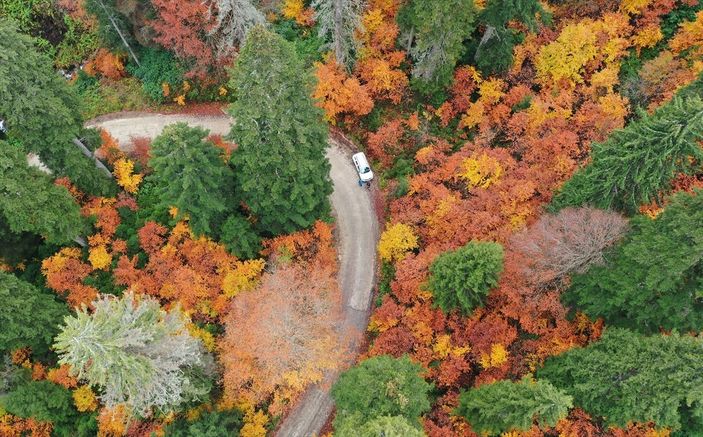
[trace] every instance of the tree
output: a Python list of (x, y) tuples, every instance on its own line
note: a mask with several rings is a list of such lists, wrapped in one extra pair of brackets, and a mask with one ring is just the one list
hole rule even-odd
[(680, 173), (690, 174), (703, 160), (703, 151), (698, 144), (703, 136), (703, 100), (699, 97), (682, 97), (676, 96), (667, 104), (661, 107), (651, 115), (641, 112), (641, 118), (629, 124), (623, 129), (613, 132), (605, 142), (592, 144), (592, 162), (580, 170), (562, 186), (559, 192), (553, 199), (550, 209), (557, 210), (570, 206), (592, 205), (604, 209), (612, 208), (631, 214), (637, 211), (640, 205), (655, 201), (660, 202), (663, 193), (667, 192), (674, 177)]
[(406, 418), (402, 416), (381, 416), (363, 423), (363, 420), (355, 416), (352, 416), (339, 422), (341, 424), (336, 424), (334, 435), (340, 437), (376, 437), (380, 436), (391, 437), (422, 437), (426, 435), (415, 426)]
[(227, 209), (227, 204), (232, 191), (232, 176), (231, 171), (221, 157), (219, 149), (207, 139), (208, 131), (198, 127), (190, 127), (184, 123), (178, 123), (167, 127), (152, 143), (149, 164), (154, 173), (147, 178), (153, 183), (158, 202), (150, 207), (158, 212), (174, 207), (178, 209), (177, 219), (188, 215), (190, 225), (195, 233), (199, 235), (205, 234), (212, 235), (213, 231), (212, 224), (218, 220)]
[(50, 294), (44, 293), (29, 283), (23, 281), (8, 273), (0, 272), (0, 298), (3, 303), (0, 313), (0, 324), (3, 328), (0, 332), (0, 351), (5, 353), (24, 347), (30, 347), (35, 354), (42, 355), (48, 352), (48, 348), (57, 332), (59, 321), (68, 314), (66, 306), (56, 301)]
[(95, 162), (85, 157), (82, 152), (73, 142), (80, 134), (82, 122), (78, 113), (79, 102), (75, 94), (65, 81), (53, 71), (51, 60), (44, 54), (38, 52), (33, 39), (17, 32), (15, 28), (4, 20), (0, 19), (0, 51), (3, 55), (3, 61), (0, 65), (0, 112), (5, 122), (8, 140), (19, 142), (25, 150), (37, 153), (43, 162), (56, 176), (68, 176), (81, 190), (95, 194), (109, 194), (114, 187), (109, 179), (96, 166)]
[(562, 279), (572, 273), (584, 273), (591, 265), (601, 265), (605, 263), (604, 251), (623, 236), (627, 229), (627, 220), (618, 213), (587, 207), (562, 209), (557, 215), (545, 214), (526, 230), (512, 237), (510, 244), (521, 256), (522, 268), (531, 284), (545, 286)]
[(388, 227), (381, 235), (378, 245), (378, 249), (379, 255), (383, 261), (389, 262), (401, 260), (405, 258), (408, 252), (418, 247), (418, 239), (410, 226), (402, 223), (397, 223)]
[(232, 71), (231, 87), (237, 91), (237, 99), (228, 110), (236, 122), (227, 138), (239, 145), (232, 155), (232, 161), (242, 198), (259, 221), (259, 229), (274, 235), (291, 232), (311, 226), (317, 219), (327, 217), (330, 211), (328, 196), (333, 192), (329, 175), (330, 165), (325, 155), (327, 144), (327, 129), (322, 120), (322, 112), (312, 102), (312, 79), (291, 44), (260, 26), (252, 29)]
[(660, 329), (698, 330), (703, 328), (703, 302), (699, 296), (703, 270), (703, 192), (699, 191), (694, 194), (682, 193), (675, 195), (664, 211), (654, 220), (641, 216), (632, 219), (632, 229), (623, 242), (609, 257), (610, 262), (604, 266), (594, 266), (586, 274), (574, 276), (571, 287), (563, 295), (564, 302), (574, 305), (593, 318), (602, 317), (609, 323), (648, 333), (656, 332)]
[(262, 248), (261, 243), (261, 239), (255, 232), (251, 223), (242, 216), (238, 214), (234, 214), (229, 216), (223, 225), (220, 231), (220, 242), (226, 246), (228, 250), (241, 259), (249, 259), (256, 258)]
[(65, 324), (55, 340), (54, 347), (60, 357), (59, 363), (71, 365), (73, 375), (103, 389), (101, 400), (109, 409), (122, 403), (138, 414), (145, 414), (154, 407), (161, 411), (169, 411), (186, 401), (205, 399), (210, 389), (212, 370), (212, 358), (206, 354), (200, 340), (194, 338), (188, 333), (186, 317), (177, 309), (166, 312), (160, 308), (158, 301), (147, 297), (136, 298), (129, 291), (120, 299), (108, 295), (92, 302), (93, 312), (89, 313), (85, 306), (75, 315), (64, 319)]
[(365, 5), (365, 0), (313, 0), (312, 7), (315, 11), (315, 20), (319, 25), (319, 37), (327, 39), (337, 62), (349, 72), (353, 66), (356, 54), (360, 47), (355, 35), (362, 30), (361, 15)]
[(412, 73), (414, 79), (418, 81), (421, 90), (428, 94), (441, 90), (451, 83), (455, 65), (464, 50), (463, 41), (471, 35), (476, 14), (473, 0), (440, 0), (429, 2), (418, 0), (411, 0), (399, 14), (399, 21), (403, 27), (408, 39), (409, 53), (414, 62)]
[(685, 431), (692, 436), (703, 432), (703, 422), (701, 414), (703, 406), (703, 382), (700, 377), (700, 363), (703, 358), (703, 338), (683, 336), (676, 333), (646, 337), (621, 328), (608, 328), (600, 340), (584, 348), (577, 348), (547, 360), (543, 368), (537, 372), (538, 378), (547, 380), (555, 386), (573, 396), (575, 405), (592, 415), (603, 418), (608, 425), (625, 427), (630, 422), (654, 422), (657, 427)]
[(349, 416), (356, 416), (364, 420), (369, 421), (382, 416), (400, 416), (415, 424), (419, 424), (419, 417), (430, 408), (429, 394), (433, 386), (421, 377), (422, 367), (407, 356), (398, 359), (386, 355), (373, 357), (363, 361), (358, 365), (342, 373), (333, 387), (331, 392), (336, 404), (337, 412), (334, 425), (336, 430)]
[(212, 15), (216, 16), (216, 22), (208, 32), (208, 40), (215, 48), (219, 56), (228, 56), (234, 49), (242, 44), (250, 29), (257, 25), (262, 25), (266, 23), (265, 17), (254, 5), (250, 0), (218, 0), (210, 5)]
[(488, 75), (501, 73), (507, 70), (512, 64), (514, 45), (518, 42), (517, 32), (507, 27), (510, 21), (517, 21), (525, 25), (530, 31), (534, 31), (538, 24), (537, 16), (545, 24), (550, 21), (549, 15), (537, 0), (489, 0), (480, 15), (479, 22), (485, 24), (485, 30), (479, 43), (474, 56), (476, 64), (484, 75)]
[(447, 313), (454, 309), (458, 309), (465, 314), (472, 312), (477, 306), (482, 306), (490, 290), (498, 284), (498, 279), (503, 267), (503, 247), (496, 243), (471, 241), (466, 245), (454, 251), (446, 252), (437, 257), (429, 268), (430, 276), (427, 286), (434, 298), (434, 304)]
[(52, 435), (59, 437), (69, 437), (74, 436), (87, 437), (96, 435), (96, 424), (94, 416), (80, 415), (73, 405), (72, 395), (70, 391), (60, 386), (46, 380), (40, 381), (22, 381), (7, 394), (0, 397), (0, 406), (8, 412), (16, 416), (50, 422), (53, 424)]
[(223, 362), (225, 366), (224, 377), (225, 395), (230, 399), (244, 399), (255, 404), (273, 396), (272, 412), (280, 412), (283, 406), (297, 397), (308, 384), (321, 381), (326, 371), (335, 369), (341, 364), (345, 351), (335, 327), (341, 316), (340, 294), (333, 272), (320, 266), (306, 266), (290, 264), (279, 267), (274, 273), (265, 274), (257, 290), (243, 292), (236, 296), (227, 320), (227, 331), (221, 346)]
[(83, 224), (78, 205), (65, 187), (54, 185), (48, 175), (35, 168), (28, 165), (25, 153), (18, 147), (11, 143), (0, 141), (0, 220), (6, 223), (10, 231), (17, 234), (29, 232), (43, 236), (50, 243), (68, 243), (83, 232)]
[(193, 436), (206, 437), (225, 437), (235, 435), (239, 435), (239, 432), (242, 427), (242, 421), (243, 417), (241, 412), (237, 410), (227, 411), (215, 411), (203, 412), (198, 419), (194, 421), (183, 418), (177, 420), (169, 424), (166, 428), (166, 435), (173, 437), (189, 437)]
[[(120, 12), (117, 4), (118, 0), (84, 0), (84, 4), (85, 10), (96, 18), (98, 22), (98, 30), (102, 40), (115, 49), (125, 47), (136, 64), (139, 65), (140, 61), (136, 55), (135, 50), (138, 45), (132, 32), (134, 23), (129, 20), (129, 18)], [(138, 11), (142, 13), (145, 11)]]
[(462, 393), (459, 399), (459, 405), (455, 413), (462, 416), (471, 424), (473, 432), (485, 435), (495, 435), (508, 432), (521, 431), (528, 431), (536, 421), (541, 428), (554, 426), (559, 421), (567, 416), (569, 410), (572, 406), (572, 397), (555, 387), (547, 381), (533, 381), (528, 376), (517, 382), (504, 380), (481, 386)]

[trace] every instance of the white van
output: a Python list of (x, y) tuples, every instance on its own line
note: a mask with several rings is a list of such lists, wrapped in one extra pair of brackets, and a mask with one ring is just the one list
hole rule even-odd
[(352, 159), (356, 168), (360, 181), (364, 182), (368, 182), (372, 180), (374, 176), (366, 157), (362, 151), (353, 155)]

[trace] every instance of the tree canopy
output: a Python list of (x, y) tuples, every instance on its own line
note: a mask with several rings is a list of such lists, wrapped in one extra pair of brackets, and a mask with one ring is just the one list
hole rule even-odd
[(258, 218), (258, 228), (270, 234), (288, 233), (311, 226), (317, 219), (326, 218), (330, 211), (328, 196), (333, 192), (329, 175), (330, 165), (325, 155), (328, 135), (321, 110), (314, 105), (312, 99), (312, 77), (290, 43), (259, 25), (251, 30), (232, 71), (231, 87), (237, 91), (237, 98), (228, 111), (236, 121), (228, 137), (239, 146), (232, 156), (238, 188), (245, 203)]

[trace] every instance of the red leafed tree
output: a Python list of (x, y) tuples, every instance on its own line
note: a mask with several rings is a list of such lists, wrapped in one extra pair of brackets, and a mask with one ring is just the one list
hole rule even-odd
[(212, 26), (213, 22), (206, 3), (201, 0), (152, 0), (152, 4), (156, 11), (158, 17), (149, 23), (156, 33), (155, 41), (173, 52), (178, 58), (194, 62), (194, 67), (190, 73), (203, 78), (208, 66), (212, 64), (214, 57), (211, 49), (205, 41), (205, 35), (208, 29)]
[(586, 207), (582, 208), (567, 208), (554, 215), (544, 215), (527, 230), (514, 236), (510, 243), (522, 256), (523, 267), (527, 280), (534, 285), (545, 285), (562, 278), (569, 273), (582, 272), (590, 265), (603, 262), (603, 251), (609, 246), (622, 237), (627, 228), (627, 220), (617, 213)]
[(270, 412), (278, 412), (285, 403), (295, 398), (310, 383), (321, 381), (326, 371), (335, 369), (343, 358), (343, 347), (335, 325), (340, 318), (340, 295), (336, 281), (331, 269), (315, 265), (288, 264), (278, 268), (276, 272), (264, 275), (261, 286), (256, 290), (242, 293), (236, 297), (227, 320), (227, 333), (220, 345), (222, 362), (225, 368), (224, 375), (225, 397), (232, 400), (243, 399), (254, 403), (258, 403), (273, 396)]

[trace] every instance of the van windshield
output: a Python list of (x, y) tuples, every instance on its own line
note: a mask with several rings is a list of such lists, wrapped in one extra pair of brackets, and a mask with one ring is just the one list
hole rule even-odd
[(365, 167), (362, 171), (362, 174), (365, 174), (370, 172), (371, 171), (369, 167)]

